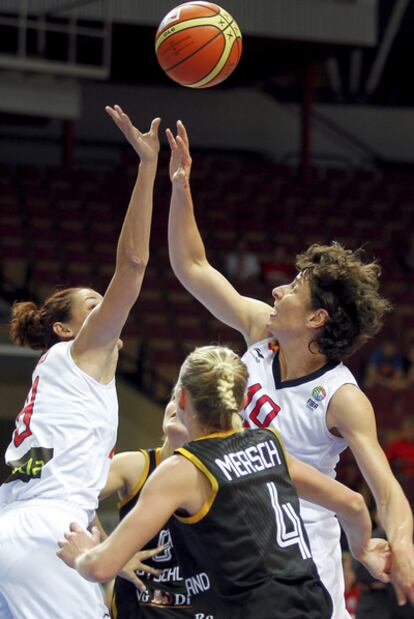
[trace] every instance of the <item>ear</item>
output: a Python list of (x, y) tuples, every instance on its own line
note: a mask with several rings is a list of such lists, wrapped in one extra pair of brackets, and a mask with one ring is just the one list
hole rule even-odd
[(182, 387), (181, 387), (178, 392), (177, 398), (177, 402), (180, 409), (183, 410), (184, 410), (186, 402), (186, 392), (184, 388)]
[(74, 334), (73, 332), (68, 326), (61, 322), (55, 322), (52, 327), (53, 330), (56, 335), (63, 341), (70, 340), (74, 338)]
[(307, 319), (307, 326), (312, 329), (319, 329), (325, 326), (329, 319), (329, 312), (325, 309), (320, 308), (311, 312)]

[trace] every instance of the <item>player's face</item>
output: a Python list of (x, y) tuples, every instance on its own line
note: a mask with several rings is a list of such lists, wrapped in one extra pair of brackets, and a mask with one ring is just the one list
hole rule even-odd
[(163, 432), (175, 445), (180, 446), (190, 440), (188, 432), (177, 416), (177, 407), (175, 399), (174, 397), (167, 405), (165, 410), (163, 422)]
[(311, 312), (310, 299), (310, 290), (308, 281), (299, 273), (297, 277), (289, 284), (277, 287), (271, 292), (274, 299), (274, 308), (269, 317), (267, 327), (272, 335), (279, 337), (284, 334), (289, 334), (293, 335), (305, 330), (307, 318)]
[(84, 322), (93, 309), (102, 302), (102, 295), (91, 289), (79, 289), (73, 295), (71, 311), (71, 319), (66, 323), (73, 333), (73, 336), (76, 337)]

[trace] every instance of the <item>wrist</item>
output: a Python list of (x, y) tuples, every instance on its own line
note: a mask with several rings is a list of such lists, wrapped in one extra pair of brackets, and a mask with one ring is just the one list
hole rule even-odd
[(158, 161), (158, 153), (154, 158), (148, 159), (142, 159), (139, 161), (138, 170), (144, 170), (155, 171), (157, 167)]
[(178, 192), (185, 193), (190, 191), (190, 185), (189, 180), (184, 180), (186, 181), (180, 180), (173, 180), (172, 183), (172, 187), (174, 191)]

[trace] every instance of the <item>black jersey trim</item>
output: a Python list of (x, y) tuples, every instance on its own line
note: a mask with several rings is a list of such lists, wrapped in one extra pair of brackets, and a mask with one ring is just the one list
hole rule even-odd
[(275, 387), (279, 389), (297, 386), (314, 380), (320, 377), (330, 370), (338, 366), (341, 362), (330, 361), (317, 370), (300, 378), (282, 381), (280, 375), (279, 352), (278, 350), (273, 358), (272, 367), (272, 371)]
[(142, 449), (137, 451), (139, 451), (143, 454), (145, 459), (144, 468), (142, 473), (134, 487), (132, 491), (122, 500), (118, 501), (117, 505), (118, 509), (122, 508), (125, 505), (139, 492), (144, 484), (148, 477), (150, 465), (150, 457), (148, 451)]
[(209, 480), (212, 486), (212, 492), (201, 508), (196, 514), (186, 517), (174, 514), (174, 517), (179, 521), (185, 524), (194, 524), (202, 520), (209, 512), (214, 502), (219, 489), (219, 485), (217, 480), (214, 476), (201, 460), (200, 460), (193, 454), (184, 448), (179, 448), (174, 452), (183, 456), (194, 464)]

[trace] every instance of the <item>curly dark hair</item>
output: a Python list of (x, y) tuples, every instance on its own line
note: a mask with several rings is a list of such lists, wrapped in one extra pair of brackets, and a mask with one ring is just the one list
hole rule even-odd
[(60, 339), (53, 329), (53, 324), (58, 321), (66, 321), (71, 319), (73, 297), (80, 288), (68, 288), (56, 292), (47, 298), (40, 307), (31, 301), (15, 302), (12, 307), (12, 316), (9, 329), (11, 340), (18, 345), (23, 346), (27, 346), (35, 350), (46, 351), (56, 343), (60, 341)]
[(382, 270), (377, 262), (364, 262), (362, 248), (354, 251), (346, 249), (337, 242), (333, 242), (329, 245), (314, 244), (296, 257), (296, 266), (309, 283), (312, 309), (322, 308), (327, 310), (329, 317), (321, 334), (309, 344), (310, 351), (316, 345), (317, 349), (330, 360), (339, 361), (351, 355), (382, 328), (384, 315), (392, 309), (391, 303), (379, 294), (379, 280)]

